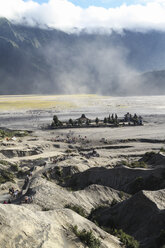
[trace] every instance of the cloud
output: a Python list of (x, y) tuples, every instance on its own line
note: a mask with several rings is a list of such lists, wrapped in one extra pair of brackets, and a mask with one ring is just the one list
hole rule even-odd
[(98, 29), (98, 28), (106, 30), (110, 29), (121, 30), (125, 28), (128, 29), (145, 30), (152, 29), (161, 30), (165, 30), (165, 0), (155, 0), (151, 1), (145, 0), (135, 1), (138, 2), (131, 5), (124, 4), (119, 7), (106, 9), (107, 8), (91, 6), (85, 9), (81, 8), (66, 0), (51, 0), (47, 3), (39, 4), (33, 1), (29, 1), (25, 2), (22, 0), (0, 0), (0, 16), (19, 23), (23, 22), (29, 25), (34, 25), (38, 24), (44, 27), (45, 25), (49, 27), (56, 28), (64, 30), (82, 29), (86, 28), (92, 30)]

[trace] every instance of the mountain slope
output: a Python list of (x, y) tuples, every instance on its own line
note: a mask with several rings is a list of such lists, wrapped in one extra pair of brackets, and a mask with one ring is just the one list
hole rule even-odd
[(165, 49), (165, 33), (156, 32), (140, 33), (124, 30), (122, 35), (115, 32), (108, 34), (90, 34), (85, 31), (76, 34), (68, 34), (59, 30), (49, 29), (41, 29), (37, 27), (31, 27), (18, 25), (14, 25), (5, 18), (0, 18), (0, 93), (5, 94), (56, 93), (98, 93), (112, 95), (129, 95), (152, 94), (165, 94), (164, 78), (165, 71), (152, 72), (138, 76), (142, 71), (151, 70), (159, 68), (164, 69), (165, 55), (162, 51)]
[(149, 247), (157, 248), (158, 247), (164, 247), (157, 244), (160, 233), (164, 228), (165, 224), (165, 213), (164, 209), (165, 205), (164, 203), (165, 195), (165, 190), (151, 191), (141, 191), (136, 194), (129, 199), (110, 208), (102, 209), (96, 214), (97, 218), (96, 219), (101, 225), (111, 227), (109, 223), (113, 223), (118, 229), (123, 229), (127, 233), (135, 237), (140, 243), (140, 247), (148, 248)]

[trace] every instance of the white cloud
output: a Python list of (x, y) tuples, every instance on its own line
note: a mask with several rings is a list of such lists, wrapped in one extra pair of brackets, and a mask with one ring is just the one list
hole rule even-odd
[(16, 22), (21, 23), (26, 19), (27, 23), (31, 25), (35, 25), (37, 23), (42, 26), (47, 25), (47, 26), (61, 29), (66, 30), (77, 28), (83, 29), (84, 28), (94, 29), (99, 28), (109, 29), (111, 28), (121, 30), (124, 28), (131, 29), (142, 29), (140, 30), (152, 29), (165, 30), (165, 0), (155, 0), (151, 1), (145, 0), (138, 1), (146, 4), (137, 4), (126, 6), (128, 5), (124, 4), (119, 7), (106, 9), (106, 8), (91, 6), (85, 9), (81, 8), (66, 0), (51, 0), (47, 3), (39, 4), (33, 1), (29, 1), (25, 2), (22, 0), (0, 0), (0, 16), (5, 17)]

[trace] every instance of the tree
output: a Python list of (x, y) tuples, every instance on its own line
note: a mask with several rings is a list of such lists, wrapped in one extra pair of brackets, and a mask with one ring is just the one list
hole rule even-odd
[(90, 124), (90, 120), (88, 118), (86, 121), (86, 125), (89, 125)]
[(57, 126), (59, 125), (59, 121), (57, 116), (55, 114), (53, 117), (54, 125)]
[(97, 126), (98, 122), (99, 124), (99, 120), (97, 116), (95, 120)]
[(73, 124), (74, 124), (72, 119), (69, 119), (69, 124), (73, 126)]
[(78, 119), (78, 125), (82, 125), (82, 123), (81, 119)]
[(111, 119), (110, 114), (108, 118), (108, 123), (111, 123)]
[(63, 126), (63, 123), (60, 121), (59, 120), (57, 116), (55, 115), (54, 114), (53, 119), (52, 126), (57, 126), (55, 127), (59, 126)]
[(62, 122), (60, 121), (59, 120), (56, 114), (55, 116), (54, 114), (53, 119), (53, 125), (56, 126), (62, 126)]
[(105, 116), (104, 121), (105, 125), (107, 122), (107, 118)]
[(83, 114), (82, 113), (81, 118), (86, 118), (85, 114)]

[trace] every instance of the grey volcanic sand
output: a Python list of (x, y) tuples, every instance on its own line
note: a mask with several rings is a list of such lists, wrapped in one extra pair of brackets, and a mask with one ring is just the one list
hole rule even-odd
[[(49, 174), (49, 169), (55, 170), (57, 167), (65, 172), (67, 168), (71, 168), (72, 173), (81, 172), (98, 167), (104, 167), (109, 170), (118, 162), (124, 159), (129, 160), (137, 160), (143, 156), (146, 151), (159, 151), (165, 144), (165, 96), (156, 96), (154, 97), (106, 97), (92, 98), (77, 104), (77, 108), (36, 110), (6, 111), (0, 113), (0, 126), (13, 129), (26, 129), (34, 131), (29, 136), (18, 138), (14, 140), (7, 141), (3, 139), (0, 145), (0, 160), (4, 160), (11, 163), (16, 162), (25, 171), (33, 168), (33, 176), (30, 183), (31, 190), (35, 192), (33, 200), (33, 204), (12, 205), (0, 205), (0, 222), (3, 224), (1, 228), (0, 243), (4, 248), (22, 247), (35, 248), (39, 247), (52, 248), (69, 248), (85, 247), (70, 229), (70, 225), (77, 225), (81, 229), (92, 230), (102, 243), (101, 248), (114, 248), (121, 247), (118, 239), (104, 232), (93, 223), (77, 214), (71, 210), (65, 209), (65, 205), (70, 203), (77, 204), (85, 208), (88, 213), (91, 209), (103, 204), (111, 205), (113, 199), (121, 201), (119, 191), (100, 185), (92, 185), (82, 190), (74, 191), (69, 191), (61, 186), (54, 180), (48, 180), (43, 176), (43, 172)], [(142, 115), (144, 119), (144, 126), (129, 126), (117, 128), (91, 128), (47, 130), (42, 130), (41, 127), (51, 123), (54, 113), (62, 120), (73, 118), (77, 118), (84, 112), (88, 118), (103, 117), (113, 113), (123, 116), (127, 112), (133, 114)], [(24, 179), (15, 178), (15, 183), (8, 182), (4, 184), (0, 185), (0, 202), (9, 197), (8, 190), (11, 186), (21, 189)], [(88, 158), (85, 153), (91, 152), (94, 148), (99, 157), (92, 156)], [(66, 138), (69, 133), (71, 138), (76, 138), (76, 143), (70, 144)], [(38, 159), (44, 160), (48, 163), (44, 167), (37, 164)], [(61, 157), (63, 159), (55, 163), (54, 159)], [(141, 171), (148, 171), (142, 167)], [(1, 168), (6, 168), (2, 163)], [(83, 148), (89, 150), (83, 152)]]
[[(142, 127), (111, 128), (83, 129), (73, 129), (72, 131), (76, 134), (86, 135), (90, 138), (95, 139), (99, 139), (100, 137), (104, 137), (110, 139), (142, 138), (165, 139), (165, 96), (152, 96), (130, 97), (103, 97), (99, 96), (93, 97), (84, 95), (86, 96), (78, 98), (70, 97), (66, 96), (68, 102), (73, 103), (76, 101), (76, 107), (61, 108), (41, 109), (32, 110), (8, 111), (0, 111), (0, 127), (5, 127), (13, 129), (22, 129), (37, 130), (46, 125), (50, 124), (52, 121), (53, 115), (56, 114), (60, 120), (67, 120), (70, 118), (74, 119), (79, 117), (83, 113), (85, 113), (87, 117), (95, 119), (93, 118), (97, 117), (102, 118), (109, 115), (113, 113), (117, 113), (119, 117), (124, 116), (125, 113), (129, 112), (132, 114), (136, 113), (143, 116), (145, 125)], [(68, 132), (68, 130), (56, 130), (55, 132), (59, 134)], [(65, 98), (61, 95), (61, 99)]]

